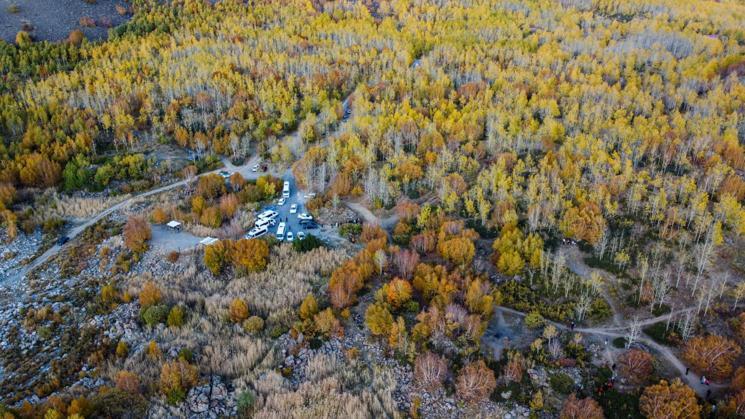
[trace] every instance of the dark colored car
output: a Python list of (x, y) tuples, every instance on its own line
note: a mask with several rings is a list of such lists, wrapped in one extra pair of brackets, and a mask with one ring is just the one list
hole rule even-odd
[(65, 236), (61, 236), (57, 241), (57, 245), (63, 245), (69, 241), (69, 237)]
[(306, 229), (310, 229), (310, 230), (314, 229), (318, 229), (319, 225), (314, 221), (310, 220), (301, 220), (300, 223), (300, 225), (304, 227)]

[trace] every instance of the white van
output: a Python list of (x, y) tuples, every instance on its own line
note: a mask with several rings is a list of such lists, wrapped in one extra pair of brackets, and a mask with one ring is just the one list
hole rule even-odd
[(268, 226), (265, 225), (260, 227), (256, 227), (250, 230), (246, 236), (248, 238), (256, 238), (260, 237), (264, 235), (268, 232)]
[(280, 241), (282, 241), (284, 240), (284, 236), (286, 224), (285, 222), (280, 222), (279, 226), (278, 226), (276, 234), (276, 238)]
[(276, 220), (269, 218), (260, 218), (255, 222), (255, 227), (259, 227), (257, 228), (263, 227), (272, 226), (276, 224)]
[(290, 185), (289, 181), (284, 181), (283, 190), (283, 195), (281, 195), (285, 198), (289, 198), (290, 196)]
[(278, 216), (278, 212), (271, 210), (266, 210), (257, 216), (258, 219), (265, 219), (270, 220), (275, 218)]

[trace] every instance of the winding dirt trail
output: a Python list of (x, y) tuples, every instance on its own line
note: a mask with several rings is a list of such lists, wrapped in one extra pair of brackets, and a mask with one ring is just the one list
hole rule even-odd
[[(700, 383), (698, 376), (691, 372), (686, 376), (686, 366), (673, 352), (669, 347), (660, 344), (643, 334), (636, 339), (659, 354), (658, 355), (677, 371), (681, 380), (694, 389), (700, 397), (705, 398), (708, 390), (720, 390), (728, 388), (727, 384), (717, 383), (712, 383), (708, 386)], [(631, 326), (576, 328), (573, 330), (568, 326), (564, 324), (548, 320), (545, 322), (554, 326), (558, 329), (562, 330), (603, 337), (605, 339), (609, 338), (626, 337), (626, 333), (621, 332)], [(686, 311), (692, 309), (685, 309), (666, 315), (644, 320), (639, 322), (640, 325), (651, 324), (664, 320), (677, 313)], [(506, 307), (501, 306), (497, 306), (495, 310), (525, 318), (526, 313)], [(606, 356), (612, 353), (609, 347), (605, 347)]]
[[(185, 186), (199, 178), (206, 175), (217, 173), (223, 170), (229, 170), (233, 172), (238, 172), (246, 178), (252, 178), (258, 175), (251, 171), (251, 167), (259, 161), (258, 156), (254, 156), (243, 165), (239, 166), (232, 165), (227, 159), (222, 159), (225, 167), (200, 174), (191, 179), (187, 179), (175, 182), (152, 189), (130, 197), (90, 217), (81, 223), (73, 227), (64, 234), (72, 241), (85, 230), (111, 214), (145, 198), (180, 187)], [(61, 251), (66, 245), (55, 244), (16, 273), (2, 281), (3, 286), (13, 285), (23, 278), (30, 272), (43, 264)]]

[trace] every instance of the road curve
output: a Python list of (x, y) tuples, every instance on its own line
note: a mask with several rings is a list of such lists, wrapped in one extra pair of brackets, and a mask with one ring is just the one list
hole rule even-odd
[[(715, 390), (727, 388), (727, 385), (719, 383), (712, 383), (708, 386), (700, 383), (698, 376), (691, 372), (686, 376), (686, 365), (672, 352), (670, 348), (642, 335), (636, 339), (651, 348), (660, 354), (667, 362), (677, 370), (679, 374), (679, 378), (695, 391), (700, 397), (705, 398), (708, 390)], [(614, 330), (618, 329), (613, 327), (606, 328), (602, 327), (592, 328), (577, 328), (573, 329), (563, 324), (545, 319), (546, 323), (554, 325), (557, 329), (585, 334), (601, 336), (609, 338), (626, 337), (626, 334)], [(526, 313), (517, 310), (502, 306), (495, 306), (496, 310), (501, 311), (522, 317), (526, 317)], [(659, 321), (656, 317), (655, 319), (648, 319)]]
[[(243, 165), (239, 166), (235, 166), (225, 159), (224, 160), (225, 167), (199, 174), (193, 179), (186, 179), (155, 188), (132, 196), (102, 211), (87, 219), (82, 223), (72, 228), (66, 232), (66, 236), (71, 240), (75, 238), (86, 229), (118, 210), (122, 209), (131, 204), (147, 197), (174, 189), (186, 185), (195, 179), (210, 174), (217, 173), (222, 170), (227, 170), (240, 173), (247, 178), (253, 177), (255, 173), (250, 172), (250, 168), (258, 161), (258, 156), (254, 156)], [(3, 281), (5, 284), (12, 283), (22, 278), (29, 272), (43, 264), (59, 252), (66, 245), (61, 245), (55, 244), (16, 273)]]

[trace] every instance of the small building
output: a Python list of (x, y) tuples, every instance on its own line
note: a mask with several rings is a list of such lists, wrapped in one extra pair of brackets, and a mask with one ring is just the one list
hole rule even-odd
[(165, 225), (171, 229), (178, 231), (180, 231), (183, 224), (175, 220), (171, 220)]
[(207, 246), (211, 245), (219, 241), (219, 239), (211, 237), (207, 236), (209, 237), (206, 237), (199, 242), (201, 244), (199, 245)]

